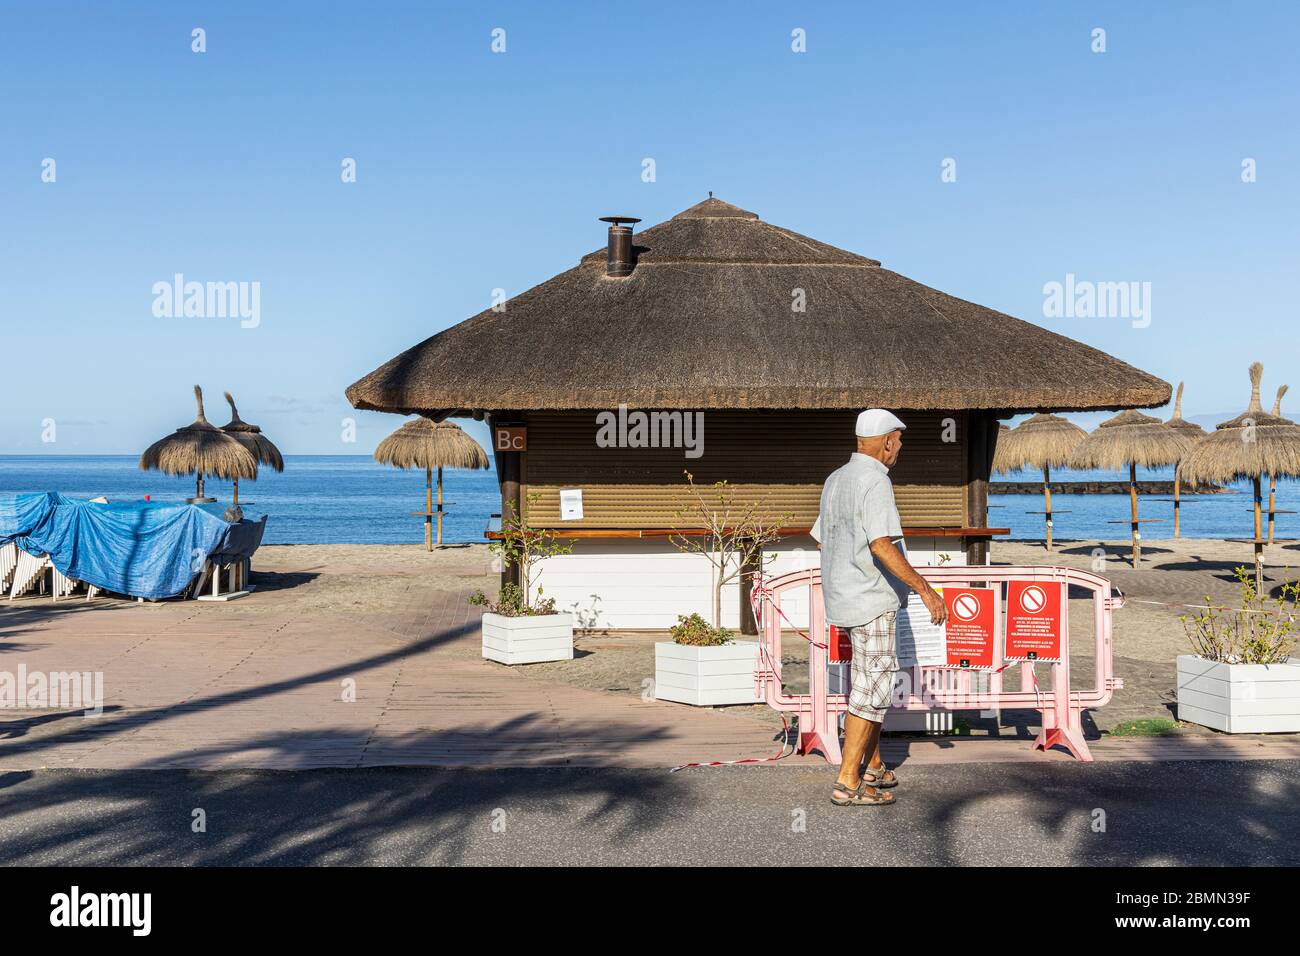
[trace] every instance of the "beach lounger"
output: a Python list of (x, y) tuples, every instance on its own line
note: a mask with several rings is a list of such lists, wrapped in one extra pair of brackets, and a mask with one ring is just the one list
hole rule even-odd
[(47, 555), (37, 557), (19, 549), (9, 594), (10, 601), (35, 589), (39, 589), (40, 593), (44, 593), (45, 570), (51, 566)]
[(45, 572), (50, 571), (50, 591), (52, 600), (56, 601), (71, 594), (82, 583), (78, 580), (65, 576), (54, 567), (47, 555), (33, 556), (22, 550), (18, 549), (9, 592), (10, 601), (36, 589), (42, 596), (45, 592)]
[(67, 577), (61, 573), (51, 563), (52, 589), (52, 599), (56, 601), (71, 594), (81, 583), (74, 579)]
[(14, 572), (17, 566), (19, 549), (14, 541), (0, 546), (0, 593), (10, 586)]

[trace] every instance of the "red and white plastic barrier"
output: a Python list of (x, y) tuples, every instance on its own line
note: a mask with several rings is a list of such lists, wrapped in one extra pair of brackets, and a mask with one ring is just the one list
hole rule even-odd
[[(891, 709), (905, 711), (1019, 709), (1042, 710), (1042, 729), (1033, 746), (1046, 750), (1060, 743), (1079, 760), (1092, 761), (1082, 730), (1082, 709), (1104, 706), (1123, 683), (1113, 675), (1113, 610), (1122, 605), (1122, 599), (1112, 597), (1110, 581), (1089, 572), (1063, 567), (940, 566), (916, 569), (934, 587), (967, 588), (975, 581), (996, 589), (1000, 597), (1005, 582), (1053, 583), (1092, 591), (1096, 685), (1084, 691), (1070, 688), (1069, 601), (1059, 602), (1059, 653), (1055, 659), (1035, 658), (1031, 650), (1012, 660), (1005, 657), (1000, 619), (992, 669), (918, 666), (905, 670), (904, 692)], [(774, 710), (797, 716), (799, 728), (798, 753), (818, 750), (833, 765), (841, 762), (837, 718), (847, 710), (847, 695), (828, 693), (828, 665), (831, 643), (822, 600), (820, 568), (811, 568), (753, 584), (754, 604), (762, 633), (762, 647), (754, 676), (760, 693)], [(793, 630), (809, 643), (809, 695), (785, 695), (780, 672), (782, 629)], [(806, 632), (794, 627), (780, 608), (783, 595), (806, 591), (810, 625)], [(1034, 667), (1038, 662), (1053, 668), (1052, 689), (1044, 694), (1038, 687)], [(1003, 689), (1003, 671), (1016, 664), (1021, 664), (1021, 688), (1015, 691)], [(976, 674), (986, 675), (986, 687), (976, 687)], [(1021, 634), (1021, 643), (1033, 640)]]

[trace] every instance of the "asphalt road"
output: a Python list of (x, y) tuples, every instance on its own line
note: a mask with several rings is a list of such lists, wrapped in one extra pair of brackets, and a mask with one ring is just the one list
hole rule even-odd
[[(901, 769), (898, 805), (881, 808), (836, 808), (828, 800), (828, 770), (773, 766), (693, 769), (681, 772), (566, 769), (481, 771), (418, 769), (289, 772), (103, 771), (38, 771), (0, 774), (0, 864), (120, 865), (125, 864), (460, 864), (1019, 865), (1300, 865), (1300, 761), (1201, 762), (947, 765)], [(200, 818), (207, 832), (193, 831)]]

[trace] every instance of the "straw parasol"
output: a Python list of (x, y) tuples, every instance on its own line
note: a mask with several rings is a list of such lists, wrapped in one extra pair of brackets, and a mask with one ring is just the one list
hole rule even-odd
[(999, 465), (1007, 471), (1031, 468), (1042, 470), (1045, 508), (1045, 547), (1051, 551), (1053, 526), (1050, 481), (1050, 468), (1067, 466), (1076, 448), (1088, 435), (1083, 429), (1063, 417), (1040, 412), (1032, 416), (1007, 433), (999, 436), (995, 469)]
[(201, 389), (196, 384), (194, 391), (197, 404), (197, 417), (193, 423), (154, 443), (142, 454), (139, 463), (140, 470), (158, 470), (171, 475), (196, 474), (196, 494), (191, 503), (210, 502), (216, 500), (204, 495), (204, 476), (209, 475), (224, 479), (257, 478), (257, 461), (239, 442), (206, 420)]
[[(1174, 429), (1194, 441), (1203, 437), (1206, 432), (1200, 426), (1186, 420), (1182, 417), (1181, 404), (1184, 387), (1184, 383), (1180, 381), (1177, 386), (1173, 416), (1165, 422), (1166, 427)], [(1174, 514), (1173, 537), (1178, 538), (1180, 534), (1180, 507), (1181, 475), (1182, 465), (1180, 460), (1175, 466), (1173, 498)]]
[[(244, 422), (240, 417), (231, 392), (227, 391), (223, 394), (231, 408), (232, 420), (220, 429), (237, 441), (250, 452), (260, 465), (269, 465), (278, 473), (284, 472), (284, 464), (282, 455), (273, 443), (263, 435), (259, 426)], [(239, 485), (237, 477), (234, 481), (233, 498), (234, 503), (239, 503)]]
[(1261, 504), (1261, 479), (1264, 474), (1287, 478), (1300, 477), (1300, 426), (1288, 419), (1265, 412), (1260, 402), (1260, 386), (1263, 370), (1262, 363), (1254, 362), (1249, 371), (1252, 388), (1250, 403), (1243, 414), (1216, 426), (1216, 430), (1199, 440), (1183, 462), (1183, 472), (1188, 481), (1228, 482), (1240, 478), (1250, 479), (1253, 484), (1254, 536), (1253, 540), (1257, 588), (1262, 586), (1263, 544)]
[(991, 473), (996, 474), (1006, 474), (1016, 469), (1009, 464), (1004, 452), (1004, 443), (1011, 426), (1000, 422), (993, 460), (991, 464)]
[[(421, 417), (406, 423), (380, 443), (373, 454), (376, 461), (400, 468), (424, 468), (426, 472), (426, 512), (420, 513), (424, 517), (426, 546), (431, 551), (433, 547), (432, 518), (437, 517), (437, 545), (442, 546), (443, 499), (442, 482), (443, 468), (486, 469), (489, 465), (487, 455), (481, 446), (458, 426), (449, 421), (435, 422), (428, 418)], [(435, 511), (433, 498), (432, 471), (437, 468), (437, 506)]]
[[(1272, 544), (1274, 540), (1276, 507), (1276, 474), (1270, 474), (1269, 481), (1269, 495), (1267, 525), (1267, 535), (1268, 543)], [(1275, 417), (1281, 418), (1281, 400), (1289, 389), (1289, 385), (1283, 384), (1278, 388), (1271, 414)]]
[(1139, 525), (1144, 521), (1139, 516), (1136, 470), (1139, 466), (1147, 468), (1164, 466), (1178, 462), (1194, 443), (1178, 430), (1170, 428), (1158, 419), (1134, 410), (1127, 410), (1103, 422), (1078, 445), (1071, 460), (1072, 466), (1077, 468), (1116, 469), (1128, 468), (1131, 507), (1132, 561), (1136, 569), (1140, 560), (1140, 538)]

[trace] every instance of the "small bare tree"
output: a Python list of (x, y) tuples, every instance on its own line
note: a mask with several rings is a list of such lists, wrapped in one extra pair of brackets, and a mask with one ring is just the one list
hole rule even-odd
[[(500, 537), (489, 544), (489, 550), (498, 557), (504, 568), (519, 567), (520, 585), (509, 583), (503, 586), (495, 603), (491, 602), (481, 590), (470, 597), (470, 604), (486, 606), (495, 613), (510, 616), (554, 613), (554, 599), (543, 599), (541, 586), (532, 589), (538, 575), (537, 564), (545, 558), (572, 553), (572, 542), (562, 539), (555, 531), (545, 528), (532, 528), (511, 502), (507, 504), (502, 517)], [(542, 497), (539, 492), (529, 492), (527, 499), (529, 508), (535, 508)]]
[(765, 512), (759, 500), (740, 501), (738, 489), (725, 480), (714, 483), (711, 489), (703, 489), (696, 485), (692, 473), (685, 471), (691, 502), (676, 514), (683, 526), (674, 528), (669, 540), (681, 553), (705, 555), (712, 565), (714, 580), (713, 605), (713, 626), (721, 628), (721, 596), (724, 586), (737, 579), (748, 568), (760, 569), (776, 555), (764, 555), (764, 548), (780, 540), (780, 529), (791, 519), (788, 514), (772, 519)]

